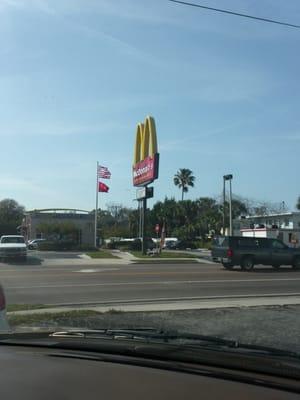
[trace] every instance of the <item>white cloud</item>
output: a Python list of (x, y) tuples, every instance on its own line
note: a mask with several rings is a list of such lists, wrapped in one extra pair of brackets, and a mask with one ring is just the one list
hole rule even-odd
[[(133, 0), (59, 0), (0, 0), (0, 8), (3, 9), (13, 8), (18, 9), (32, 9), (49, 14), (61, 16), (81, 14), (79, 15), (90, 14), (97, 14), (121, 19), (134, 20), (144, 23), (164, 24), (169, 23), (171, 24), (177, 21), (172, 17), (166, 17), (163, 11), (168, 10), (172, 10), (168, 4), (157, 1), (155, 2), (144, 2)], [(159, 9), (161, 12), (157, 13)]]
[(39, 11), (44, 12), (48, 14), (55, 14), (55, 13), (54, 9), (48, 4), (50, 3), (45, 0), (1, 0), (0, 3), (0, 10), (5, 11), (10, 9), (21, 10), (35, 9)]
[(5, 10), (5, 9), (13, 7), (14, 8), (24, 8), (24, 1), (16, 0), (1, 0), (0, 3), (0, 10)]
[(19, 193), (17, 192), (27, 193), (33, 196), (35, 195), (42, 196), (51, 196), (55, 195), (55, 193), (47, 189), (45, 185), (39, 184), (35, 182), (30, 178), (20, 178), (6, 174), (7, 175), (0, 175), (0, 182), (2, 197), (7, 197), (7, 195), (5, 196), (5, 193)]
[(19, 120), (17, 126), (10, 125), (8, 126), (0, 126), (0, 136), (61, 136), (72, 136), (85, 134), (86, 135), (93, 134), (106, 135), (111, 132), (118, 131), (126, 129), (126, 125), (122, 124), (118, 122), (105, 122), (93, 125), (84, 125), (63, 123), (59, 124), (43, 122), (39, 123), (23, 123)]

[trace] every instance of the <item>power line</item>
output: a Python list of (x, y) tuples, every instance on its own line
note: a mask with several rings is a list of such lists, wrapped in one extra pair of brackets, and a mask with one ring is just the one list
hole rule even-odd
[(187, 6), (195, 7), (208, 10), (232, 15), (247, 18), (256, 20), (264, 22), (270, 23), (287, 26), (290, 27), (300, 29), (300, 25), (297, 25), (280, 21), (266, 18), (259, 17), (251, 15), (236, 12), (228, 10), (210, 7), (194, 3), (184, 1), (176, 0), (168, 0), (168, 1), (179, 4)]

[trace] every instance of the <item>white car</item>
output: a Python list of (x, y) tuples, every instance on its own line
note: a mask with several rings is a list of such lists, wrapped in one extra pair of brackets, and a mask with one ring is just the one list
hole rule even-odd
[(0, 259), (19, 259), (23, 261), (26, 261), (27, 257), (27, 248), (24, 237), (20, 235), (5, 235), (0, 237)]
[(34, 250), (38, 249), (39, 245), (47, 240), (45, 239), (33, 239), (28, 242), (28, 248), (32, 250)]
[(10, 330), (8, 322), (6, 316), (6, 301), (4, 291), (2, 286), (0, 284), (0, 332), (6, 332)]

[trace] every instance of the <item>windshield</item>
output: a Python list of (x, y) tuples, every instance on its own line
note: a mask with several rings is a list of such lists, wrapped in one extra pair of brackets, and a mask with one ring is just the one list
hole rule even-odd
[(13, 237), (2, 237), (1, 239), (1, 243), (5, 244), (8, 243), (25, 243), (25, 241), (23, 237), (15, 237), (11, 236)]
[[(0, 101), (1, 168), (0, 173), (0, 281), (6, 297), (5, 311), (0, 311), (0, 325), (6, 319), (13, 332), (70, 330), (75, 329), (134, 329), (142, 327), (188, 334), (211, 336), (237, 342), (300, 351), (300, 189), (298, 181), (300, 145), (299, 101), (300, 85), (299, 75), (300, 5), (298, 0), (285, 2), (240, 0), (215, 1), (131, 0), (27, 0), (0, 1)], [(16, 242), (27, 246), (12, 246)]]

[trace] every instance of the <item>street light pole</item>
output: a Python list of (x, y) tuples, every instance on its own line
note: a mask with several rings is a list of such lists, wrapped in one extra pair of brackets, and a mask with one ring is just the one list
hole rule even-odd
[(223, 235), (225, 235), (225, 220), (226, 222), (225, 213), (225, 204), (226, 200), (225, 185), (225, 175), (223, 178)]
[(229, 181), (230, 190), (229, 193), (229, 213), (230, 223), (230, 227), (229, 231), (230, 231), (229, 235), (231, 236), (233, 235), (233, 231), (232, 210), (232, 177)]
[(223, 188), (223, 206), (224, 210), (223, 217), (223, 231), (224, 229), (223, 235), (225, 235), (225, 185), (226, 181), (229, 181), (230, 188), (229, 195), (229, 235), (232, 236), (233, 232), (232, 210), (232, 186), (231, 182), (233, 178), (233, 176), (232, 174), (228, 174), (223, 176), (224, 183)]

